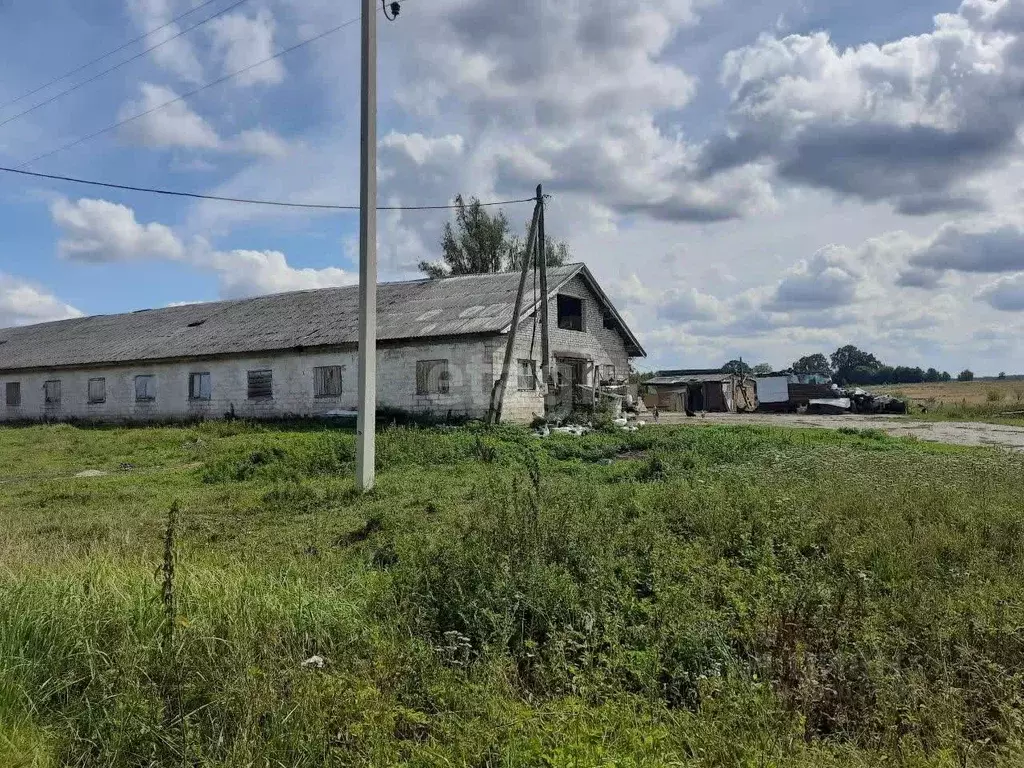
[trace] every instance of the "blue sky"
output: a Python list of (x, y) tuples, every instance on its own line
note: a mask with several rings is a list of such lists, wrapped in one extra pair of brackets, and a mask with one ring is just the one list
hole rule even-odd
[[(552, 194), (548, 228), (597, 274), (651, 352), (647, 367), (712, 365), (737, 356), (781, 366), (804, 354), (856, 342), (888, 361), (985, 372), (1024, 370), (1024, 234), (1019, 183), (1024, 0), (889, 3), (878, 0), (669, 0), (647, 5), (625, 0), (524, 0), (407, 0), (398, 23), (380, 21), (379, 165), (382, 204), (443, 204), (459, 192), (491, 199), (528, 196), (538, 181)], [(354, 214), (297, 212), (123, 193), (0, 174), (0, 325), (353, 282), (357, 219)], [(31, 170), (223, 195), (348, 204), (358, 202), (358, 23), (316, 43), (29, 166)], [(358, 15), (354, 0), (245, 0), (217, 0), (107, 60), (0, 111), (0, 122), (208, 17), (219, 16), (83, 87), (0, 127), (0, 163), (12, 167), (166, 101)], [(0, 105), (200, 4), (199, 0), (54, 1), (45, 8), (13, 0), (0, 4), (0, 45), (5, 52)], [(414, 277), (420, 259), (434, 259), (445, 212), (381, 213), (378, 238), (383, 279)], [(529, 210), (509, 208), (510, 219), (522, 222)]]

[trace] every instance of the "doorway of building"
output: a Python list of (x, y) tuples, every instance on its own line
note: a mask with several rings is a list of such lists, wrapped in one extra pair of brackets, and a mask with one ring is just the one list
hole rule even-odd
[(572, 408), (580, 402), (581, 393), (577, 385), (586, 385), (587, 360), (575, 358), (556, 358), (557, 383), (560, 406)]
[(706, 410), (706, 407), (703, 384), (698, 383), (688, 387), (687, 394), (687, 406), (690, 411), (697, 412)]

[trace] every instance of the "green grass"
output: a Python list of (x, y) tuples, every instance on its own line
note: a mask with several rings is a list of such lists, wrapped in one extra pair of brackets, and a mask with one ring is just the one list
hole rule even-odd
[(1024, 404), (1001, 401), (969, 402), (965, 400), (944, 402), (933, 400), (911, 403), (908, 417), (913, 420), (936, 421), (963, 421), (989, 423), (1024, 427)]
[[(385, 766), (877, 766), (1012, 766), (1024, 760), (1024, 456), (891, 438), (875, 430), (810, 431), (760, 427), (682, 426), (537, 439), (518, 429), (387, 429), (378, 436), (379, 488), (363, 497), (352, 490), (354, 435), (325, 425), (215, 425), (96, 430), (63, 425), (0, 429), (0, 766)], [(166, 511), (179, 501), (173, 621), (160, 597)], [(323, 669), (301, 664), (314, 655), (324, 658)], [(108, 475), (74, 478), (90, 468)]]
[(921, 412), (916, 409), (912, 409), (910, 416), (914, 420), (937, 421), (968, 421), (1024, 427), (1024, 406), (1018, 405), (983, 403), (985, 404), (956, 403), (944, 404), (940, 403), (933, 405), (925, 405), (926, 410)]
[(869, 388), (874, 391), (896, 396), (909, 402), (909, 418), (916, 420), (939, 421), (971, 421), (1024, 427), (1024, 387), (1008, 387), (1006, 382), (978, 382), (967, 383), (953, 382), (946, 384), (894, 385)]

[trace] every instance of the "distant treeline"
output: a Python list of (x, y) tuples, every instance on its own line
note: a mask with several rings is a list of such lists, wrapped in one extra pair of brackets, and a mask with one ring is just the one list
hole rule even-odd
[[(892, 366), (884, 364), (874, 355), (847, 344), (828, 356), (818, 353), (805, 356), (793, 362), (787, 371), (804, 374), (816, 374), (830, 378), (839, 385), (877, 385), (959, 381), (975, 381), (975, 373), (969, 369), (964, 369), (954, 376), (947, 371), (940, 371), (932, 367), (925, 369), (903, 365)], [(767, 362), (752, 366), (740, 359), (731, 359), (722, 366), (721, 371), (758, 376), (768, 375), (779, 370)], [(988, 380), (1024, 380), (1024, 375), (1008, 375), (1001, 371), (996, 377), (982, 377)], [(654, 376), (654, 373), (633, 372), (630, 379), (635, 382), (643, 382)]]
[[(851, 345), (846, 345), (838, 349), (828, 357), (820, 353), (805, 356), (793, 362), (790, 369), (796, 373), (828, 375), (840, 385), (856, 385), (907, 384), (929, 382), (947, 382), (955, 379), (951, 373), (933, 368), (923, 369), (919, 367), (885, 365), (876, 356)], [(771, 372), (774, 368), (765, 362), (752, 367), (739, 360), (731, 360), (723, 366), (723, 370), (761, 375)], [(972, 381), (975, 373), (965, 368), (955, 378), (959, 381)], [(1000, 373), (998, 378), (1005, 379), (1006, 373)]]

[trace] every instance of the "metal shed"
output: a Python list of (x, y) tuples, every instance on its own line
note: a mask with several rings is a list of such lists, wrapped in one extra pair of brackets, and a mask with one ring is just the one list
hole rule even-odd
[(645, 404), (650, 408), (657, 407), (661, 410), (682, 412), (687, 411), (730, 412), (753, 411), (757, 406), (754, 382), (750, 377), (721, 371), (696, 370), (692, 371), (663, 371), (645, 383), (646, 391), (644, 397)]

